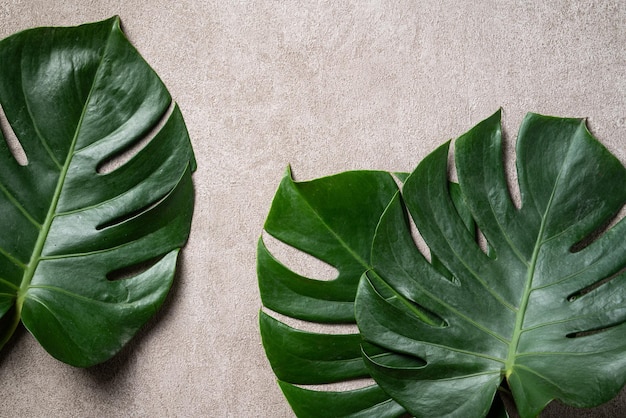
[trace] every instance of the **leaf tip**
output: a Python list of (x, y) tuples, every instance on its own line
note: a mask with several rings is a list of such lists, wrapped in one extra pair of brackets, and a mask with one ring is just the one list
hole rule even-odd
[(287, 177), (288, 177), (293, 180), (293, 177), (292, 168), (290, 164), (289, 163), (285, 169), (284, 176)]

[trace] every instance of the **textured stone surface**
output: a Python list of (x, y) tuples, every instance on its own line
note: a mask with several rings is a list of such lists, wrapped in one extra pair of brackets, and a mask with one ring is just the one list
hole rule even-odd
[[(0, 416), (135, 416), (292, 417), (263, 353), (257, 328), (257, 315), (260, 305), (255, 272), (255, 246), (272, 198), (287, 164), (291, 164), (297, 179), (308, 179), (355, 168), (411, 171), (417, 162), (443, 141), (457, 136), (502, 106), (510, 146), (523, 115), (529, 111), (560, 116), (587, 117), (590, 128), (610, 150), (626, 163), (626, 2), (587, 1), (581, 6), (569, 1), (352, 1), (274, 1), (138, 0), (11, 0), (0, 3), (0, 38), (33, 26), (69, 26), (119, 15), (131, 41), (162, 78), (183, 111), (200, 166), (195, 174), (196, 208), (191, 238), (184, 252), (177, 284), (164, 309), (118, 357), (90, 370), (75, 369), (50, 358), (26, 332), (20, 332), (0, 354)], [(621, 417), (626, 413), (624, 396), (598, 409), (577, 412), (552, 404), (543, 414), (547, 417)]]

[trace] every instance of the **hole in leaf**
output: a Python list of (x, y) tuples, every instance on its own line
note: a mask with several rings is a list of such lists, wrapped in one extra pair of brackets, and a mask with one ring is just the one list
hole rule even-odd
[(25, 166), (28, 164), (28, 160), (24, 150), (20, 142), (12, 128), (1, 105), (0, 106), (0, 131), (4, 137), (6, 143), (11, 153), (15, 159), (17, 163), (21, 166)]
[(609, 230), (614, 226), (622, 219), (626, 216), (626, 204), (622, 208), (591, 233), (581, 240), (573, 245), (570, 249), (570, 253), (576, 253), (581, 251), (590, 245), (601, 237), (605, 232)]
[(358, 379), (354, 379), (333, 383), (324, 384), (306, 385), (302, 385), (298, 384), (294, 386), (296, 386), (305, 389), (318, 391), (325, 392), (341, 392), (355, 390), (364, 388), (377, 384), (372, 378), (360, 378)]
[(506, 130), (503, 125), (502, 132), (502, 155), (504, 174), (509, 195), (510, 198), (515, 208), (519, 210), (521, 207), (521, 193), (519, 187), (519, 183), (516, 166), (516, 152), (514, 144), (517, 142), (516, 136), (510, 138)]
[(482, 232), (477, 226), (476, 229), (476, 241), (480, 249), (489, 257), (493, 259), (497, 258), (496, 257), (495, 252), (491, 246), (489, 244), (486, 238)]
[(315, 257), (285, 243), (277, 239), (264, 231), (263, 232), (263, 240), (267, 248), (272, 255), (289, 269), (295, 273), (308, 278), (321, 281), (330, 281), (337, 278), (339, 273), (338, 270), (329, 264)]
[(476, 239), (476, 241), (480, 249), (486, 254), (488, 254), (488, 246), (486, 238), (482, 232), (477, 226), (475, 229)]
[(109, 174), (126, 163), (136, 155), (158, 134), (169, 119), (175, 108), (176, 104), (172, 101), (167, 109), (163, 114), (157, 124), (141, 137), (115, 153), (106, 159), (98, 165), (97, 170), (98, 174)]
[(138, 209), (112, 219), (108, 221), (102, 223), (96, 226), (96, 230), (102, 230), (122, 223), (146, 212), (159, 205), (163, 200), (167, 198), (167, 194), (164, 196), (160, 197), (155, 201), (148, 204)]
[(606, 326), (588, 330), (582, 331), (573, 332), (566, 335), (567, 338), (578, 338), (585, 337), (597, 334), (608, 331), (626, 323), (626, 320)]
[(451, 141), (448, 152), (447, 170), (448, 178), (450, 182), (458, 183), (458, 177), (457, 173), (455, 159), (456, 161), (455, 154), (455, 141)]
[(401, 189), (404, 183), (411, 173), (401, 172), (393, 172), (395, 173), (391, 173), (394, 180), (398, 188)]
[(569, 302), (573, 302), (579, 299), (585, 295), (600, 287), (605, 284), (606, 284), (620, 276), (626, 272), (626, 267), (623, 267), (617, 272), (604, 279), (603, 279), (568, 296), (567, 299)]
[(294, 318), (281, 314), (263, 307), (263, 312), (293, 328), (303, 331), (315, 333), (336, 335), (341, 334), (358, 334), (359, 330), (356, 324), (332, 324), (312, 322)]
[(409, 228), (411, 236), (415, 245), (418, 250), (427, 261), (431, 263), (431, 254), (430, 249), (424, 240), (419, 231), (414, 221), (410, 215), (406, 212), (406, 218)]
[(159, 255), (159, 256), (143, 261), (121, 268), (114, 270), (110, 272), (106, 275), (107, 280), (111, 281), (115, 281), (122, 280), (134, 277), (148, 270), (155, 265), (162, 259), (163, 259), (164, 255)]

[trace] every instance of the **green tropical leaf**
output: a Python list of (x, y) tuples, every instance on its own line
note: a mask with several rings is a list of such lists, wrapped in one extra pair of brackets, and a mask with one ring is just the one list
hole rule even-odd
[[(334, 280), (324, 281), (302, 276), (289, 269), (269, 252), (262, 237), (259, 241), (257, 266), (259, 285), (264, 306), (274, 311), (292, 318), (326, 324), (355, 324), (354, 299), (361, 274), (372, 267), (369, 262), (372, 241), (377, 223), (387, 205), (398, 189), (391, 175), (383, 172), (355, 171), (305, 182), (295, 182), (288, 171), (275, 196), (265, 226), (266, 232), (285, 243), (328, 263), (338, 270), (338, 276)], [(342, 391), (311, 390), (297, 385), (314, 385), (334, 383), (370, 376), (361, 356), (361, 338), (358, 333), (348, 334), (329, 334), (304, 331), (287, 325), (262, 311), (260, 315), (261, 336), (270, 363), (279, 380), (280, 386), (296, 413), (301, 417), (317, 417), (323, 410), (325, 416), (361, 416), (394, 417), (403, 415), (407, 412), (376, 385), (365, 388)]]
[[(403, 185), (402, 195), (393, 200), (380, 220), (372, 250), (373, 271), (362, 276), (356, 301), (356, 317), (362, 337), (368, 342), (363, 351), (369, 371), (383, 390), (415, 416), (486, 416), (502, 380), (506, 378), (521, 417), (536, 416), (553, 398), (577, 407), (593, 407), (614, 397), (626, 382), (626, 340), (622, 337), (626, 328), (626, 221), (622, 220), (608, 230), (602, 230), (626, 203), (626, 168), (588, 133), (584, 120), (553, 118), (529, 113), (522, 125), (517, 140), (517, 166), (522, 207), (517, 208), (510, 197), (502, 164), (500, 115), (499, 111), (455, 141), (455, 160), (463, 200), (489, 245), (489, 255), (479, 247), (474, 233), (468, 230), (453, 204), (447, 178), (448, 143), (425, 158)], [(405, 205), (432, 253), (455, 278), (446, 277), (417, 250), (410, 233)], [(443, 325), (425, 323), (420, 314), (425, 310), (442, 319)], [(377, 348), (372, 354), (368, 346)]]
[[(89, 366), (106, 360), (115, 354), (158, 309), (172, 284), (178, 254), (188, 237), (193, 207), (191, 173), (196, 167), (184, 120), (162, 82), (123, 35), (118, 17), (101, 22), (70, 28), (38, 28), (22, 32), (0, 41), (0, 104), (6, 121), (0, 142), (0, 210), (4, 232), (0, 236), (0, 346), (7, 342), (21, 321), (48, 352), (58, 359), (76, 366)], [(150, 141), (127, 161), (107, 170), (102, 168), (144, 139)]]
[[(512, 396), (522, 417), (536, 416), (553, 398), (577, 407), (593, 407), (614, 397), (626, 381), (626, 343), (621, 336), (626, 326), (626, 260), (625, 219), (607, 227), (626, 202), (626, 168), (588, 133), (584, 121), (529, 114), (520, 129), (517, 144), (517, 161), (521, 206), (514, 205), (503, 168), (500, 115), (499, 111), (455, 141), (455, 158), (459, 184), (448, 181), (448, 143), (423, 160), (411, 175), (396, 174), (404, 183), (401, 193), (387, 181), (376, 186), (375, 178), (388, 177), (384, 173), (352, 172), (298, 184), (286, 175), (276, 195), (265, 228), (271, 235), (338, 268), (339, 276), (335, 281), (319, 281), (296, 274), (272, 256), (260, 239), (258, 258), (259, 285), (265, 307), (294, 319), (335, 324), (356, 320), (360, 332), (347, 335), (308, 332), (290, 326), (262, 311), (260, 320), (263, 345), (283, 391), (298, 416), (414, 416), (508, 417), (499, 390)], [(340, 382), (361, 377), (373, 378), (375, 382), (366, 388), (347, 390), (312, 390), (305, 385)], [(430, 250), (430, 261), (419, 251), (412, 236), (409, 214)]]

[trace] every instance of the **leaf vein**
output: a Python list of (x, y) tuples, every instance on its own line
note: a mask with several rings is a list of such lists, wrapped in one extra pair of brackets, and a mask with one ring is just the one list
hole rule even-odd
[[(51, 149), (47, 141), (44, 137), (39, 128), (32, 112), (31, 104), (30, 104), (28, 96), (24, 88), (24, 75), (25, 71), (21, 71), (21, 83), (20, 83), (22, 95), (23, 95), (26, 109), (36, 134), (42, 145), (46, 151), (51, 160), (57, 167), (60, 171), (63, 167), (57, 159)], [(20, 64), (23, 68), (23, 56)]]
[[(529, 267), (529, 262), (525, 258), (517, 246), (515, 245), (513, 240), (509, 236), (503, 225), (501, 224), (500, 217), (498, 216), (490, 198), (486, 198), (489, 208), (498, 227), (506, 241), (509, 245), (513, 252), (523, 264)], [(489, 196), (489, 192), (490, 187), (486, 183), (486, 177), (482, 175), (483, 183), (483, 189), (487, 196)], [(486, 160), (485, 165), (490, 164)]]
[(2, 247), (0, 247), (0, 255), (2, 255), (8, 259), (11, 263), (22, 269), (26, 269), (27, 265), (12, 254)]
[(477, 272), (473, 270), (457, 252), (450, 244), (450, 248), (454, 255), (462, 264), (466, 269), (488, 293), (492, 296), (502, 305), (513, 312), (516, 312), (516, 308), (505, 300), (501, 295), (494, 291), (492, 287), (487, 284), (480, 276)]
[(461, 376), (456, 376), (439, 379), (429, 379), (421, 380), (424, 382), (431, 382), (450, 381), (461, 380), (482, 376), (496, 375), (500, 375), (500, 371), (485, 371), (485, 372), (469, 374)]
[[(95, 304), (104, 305), (123, 305), (130, 306), (134, 303), (115, 301), (109, 302), (101, 300), (95, 299), (90, 298), (86, 296), (69, 291), (66, 289), (57, 286), (47, 285), (32, 285), (28, 288), (33, 289), (41, 289), (59, 293), (81, 300), (90, 302)], [(29, 298), (33, 299), (37, 299), (37, 301), (41, 301), (35, 296), (29, 294)]]
[[(362, 259), (360, 255), (356, 253), (353, 249), (349, 247), (345, 241), (329, 226), (316, 210), (312, 207), (310, 203), (302, 194), (299, 189), (295, 188), (300, 196), (307, 206), (314, 214), (316, 217), (322, 224), (338, 242), (349, 254), (367, 270), (372, 268), (369, 263)], [(292, 184), (296, 183), (292, 180), (291, 180)]]
[(516, 368), (522, 369), (537, 376), (553, 386), (558, 388), (560, 386), (554, 382), (550, 379), (533, 369), (529, 367), (524, 365), (516, 364), (515, 367)]
[(19, 290), (19, 286), (16, 285), (10, 281), (6, 279), (2, 278), (0, 278), (0, 283), (1, 283), (16, 290)]
[[(440, 298), (424, 288), (424, 287), (413, 281), (418, 288), (429, 298), (435, 301), (454, 314), (489, 335), (499, 340), (505, 344), (509, 344), (511, 342), (502, 336), (476, 322), (447, 303)], [(395, 250), (395, 246), (391, 245), (392, 253), (395, 260), (407, 277), (411, 278), (413, 277), (406, 269), (403, 262), (398, 257)], [(390, 289), (399, 295), (402, 299), (406, 298), (400, 294), (384, 280), (382, 280)], [(451, 283), (444, 278), (443, 277), (442, 280), (446, 280), (446, 282)]]
[(506, 359), (501, 358), (488, 355), (471, 351), (459, 349), (444, 345), (430, 342), (427, 342), (423, 340), (419, 340), (419, 342), (425, 345), (438, 348), (447, 350), (453, 352), (467, 355), (482, 358), (488, 360), (494, 361), (500, 363), (505, 364)]
[[(507, 302), (501, 295), (494, 291), (492, 287), (487, 284), (474, 269), (467, 264), (463, 257), (461, 257), (454, 247), (447, 239), (445, 239), (448, 244), (448, 247), (452, 252), (455, 257), (476, 280), (484, 289), (502, 305), (508, 309), (514, 312), (516, 311), (515, 307)], [(428, 198), (428, 205), (433, 213), (437, 213), (436, 208), (433, 207), (433, 202), (437, 201), (440, 196), (431, 196), (431, 191), (428, 187), (429, 200)], [(446, 237), (446, 233), (441, 233), (441, 236)], [(438, 223), (436, 223), (437, 227), (441, 229)], [(439, 217), (435, 217), (435, 219), (439, 219)]]
[(4, 194), (12, 205), (17, 208), (22, 215), (37, 228), (41, 229), (42, 225), (37, 221), (34, 218), (24, 207), (6, 187), (5, 185), (0, 182), (0, 189)]

